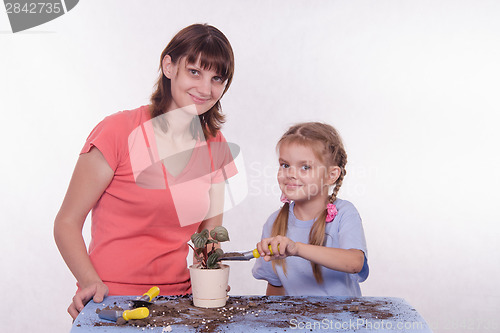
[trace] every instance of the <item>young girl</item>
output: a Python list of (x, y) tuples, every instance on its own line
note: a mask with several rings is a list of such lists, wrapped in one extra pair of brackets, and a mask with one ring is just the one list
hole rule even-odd
[[(163, 295), (187, 294), (191, 291), (186, 259), (188, 252), (188, 240), (194, 232), (222, 224), (224, 180), (236, 172), (228, 167), (233, 159), (219, 130), (224, 120), (219, 100), (231, 85), (234, 69), (233, 49), (224, 34), (214, 27), (204, 24), (194, 24), (179, 31), (162, 52), (160, 63), (160, 75), (149, 105), (116, 113), (107, 117), (94, 128), (80, 153), (65, 199), (55, 220), (54, 232), (57, 245), (66, 263), (78, 281), (78, 289), (68, 310), (74, 319), (89, 300), (101, 302), (106, 295), (141, 295), (153, 285), (159, 286)], [(87, 251), (82, 235), (82, 227), (90, 210), (92, 214), (91, 242)]]
[(271, 215), (263, 228), (262, 239), (256, 246), (262, 258), (257, 259), (253, 272), (254, 278), (268, 280), (267, 295), (316, 295), (361, 296), (359, 284), (367, 278), (369, 270), (366, 257), (367, 249), (361, 219), (355, 207), (350, 202), (336, 198), (346, 172), (347, 156), (340, 137), (336, 130), (330, 125), (315, 122), (298, 124), (292, 127), (282, 136), (277, 145), (280, 166), (277, 177), (282, 194), (283, 207)]

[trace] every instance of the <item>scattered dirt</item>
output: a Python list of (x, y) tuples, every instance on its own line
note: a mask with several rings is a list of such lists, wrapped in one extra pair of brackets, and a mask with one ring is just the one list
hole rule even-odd
[[(149, 307), (150, 314), (148, 318), (126, 322), (122, 320), (116, 323), (104, 320), (95, 323), (94, 326), (132, 326), (149, 328), (150, 327), (167, 327), (171, 325), (184, 325), (192, 328), (197, 332), (214, 332), (222, 330), (230, 330), (230, 326), (233, 322), (250, 321), (258, 327), (279, 328), (290, 328), (290, 319), (307, 317), (312, 320), (321, 320), (328, 314), (329, 318), (333, 315), (348, 312), (357, 318), (382, 320), (390, 318), (395, 315), (390, 311), (392, 302), (383, 301), (369, 301), (353, 298), (340, 302), (324, 304), (317, 301), (309, 301), (305, 298), (289, 297), (285, 296), (273, 298), (265, 297), (244, 297), (230, 296), (225, 307), (208, 309), (193, 307), (191, 295), (182, 296), (161, 296), (156, 299), (154, 304)], [(103, 309), (122, 310), (116, 303), (112, 306), (108, 306)], [(101, 309), (95, 310), (98, 314)]]

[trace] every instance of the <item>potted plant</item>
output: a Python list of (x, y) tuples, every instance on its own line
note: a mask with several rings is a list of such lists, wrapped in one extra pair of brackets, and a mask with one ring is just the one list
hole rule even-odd
[(209, 232), (207, 228), (198, 233), (192, 234), (191, 239), (193, 245), (189, 244), (194, 252), (194, 258), (199, 262), (189, 267), (193, 297), (193, 304), (198, 307), (211, 308), (224, 306), (226, 303), (229, 272), (229, 266), (218, 262), (223, 253), (222, 249), (215, 247), (215, 244), (229, 240), (228, 231), (223, 226), (217, 226)]

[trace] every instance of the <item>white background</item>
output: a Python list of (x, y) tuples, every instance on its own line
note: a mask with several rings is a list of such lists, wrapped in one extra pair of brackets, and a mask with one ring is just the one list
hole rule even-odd
[[(243, 202), (224, 216), (232, 238), (225, 250), (250, 250), (256, 245), (266, 218), (280, 206), (275, 177), (277, 163), (273, 145), (291, 123), (307, 120), (325, 121), (340, 129), (349, 157), (348, 174), (339, 195), (355, 204), (362, 215), (368, 244), (371, 275), (362, 286), (363, 295), (403, 297), (422, 314), (435, 332), (499, 331), (500, 271), (498, 189), (500, 185), (498, 143), (500, 72), (500, 1), (427, 1), (423, 0), (351, 1), (112, 1), (85, 0), (61, 18), (22, 33), (12, 34), (5, 12), (0, 13), (0, 106), (1, 116), (0, 241), (1, 291), (0, 313), (8, 319), (2, 321), (2, 332), (68, 332), (72, 324), (66, 309), (75, 290), (75, 281), (59, 254), (52, 237), (52, 224), (64, 196), (78, 153), (91, 130), (105, 115), (147, 104), (156, 79), (160, 53), (177, 30), (193, 23), (210, 23), (225, 32), (235, 51), (236, 73), (232, 86), (222, 102), (228, 121), (223, 131), (228, 140), (241, 145), (247, 173), (249, 194)], [(266, 283), (254, 280), (250, 272), (253, 263), (233, 263), (231, 269), (231, 294), (263, 294)], [(88, 239), (90, 221), (86, 221), (85, 234)]]

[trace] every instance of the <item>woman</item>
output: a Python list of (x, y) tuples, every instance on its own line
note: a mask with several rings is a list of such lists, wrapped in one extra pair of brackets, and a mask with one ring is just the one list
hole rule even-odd
[[(224, 119), (219, 101), (231, 84), (234, 70), (234, 57), (230, 43), (220, 30), (208, 25), (194, 24), (177, 33), (161, 54), (160, 75), (149, 105), (133, 110), (120, 112), (107, 117), (91, 132), (80, 154), (66, 195), (55, 221), (54, 230), (55, 240), (63, 258), (77, 280), (78, 289), (68, 310), (74, 319), (89, 300), (101, 302), (106, 295), (135, 295), (144, 293), (152, 285), (158, 285), (164, 295), (190, 294), (190, 284), (186, 261), (189, 237), (196, 231), (222, 224), (224, 180), (236, 173), (230, 152), (220, 131)], [(92, 240), (87, 251), (82, 235), (83, 222), (92, 209)]]

